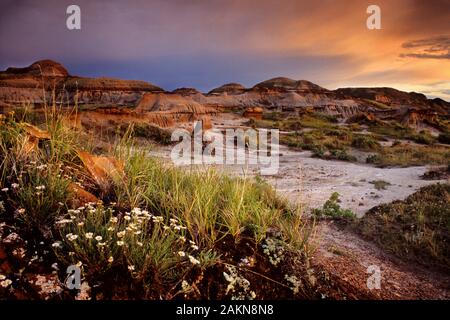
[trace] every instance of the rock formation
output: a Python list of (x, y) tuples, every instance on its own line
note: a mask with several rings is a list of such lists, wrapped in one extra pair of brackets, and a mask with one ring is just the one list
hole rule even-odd
[(440, 99), (427, 99), (425, 95), (413, 92), (405, 92), (390, 88), (343, 88), (335, 90), (329, 90), (306, 80), (296, 80), (280, 77), (262, 81), (249, 89), (238, 83), (229, 83), (214, 89), (204, 94), (193, 88), (180, 88), (170, 92), (147, 82), (106, 78), (88, 78), (73, 76), (59, 63), (49, 60), (42, 60), (23, 68), (9, 68), (5, 71), (0, 72), (0, 110), (26, 104), (38, 107), (45, 103), (51, 104), (55, 92), (55, 102), (62, 105), (77, 105), (83, 110), (90, 110), (90, 116), (97, 119), (116, 117), (132, 122), (140, 121), (150, 122), (163, 127), (173, 126), (180, 122), (191, 121), (197, 119), (205, 119), (211, 115), (228, 109), (242, 113), (246, 116), (260, 118), (264, 112), (276, 111), (294, 115), (302, 113), (306, 110), (319, 112), (333, 115), (342, 120), (361, 114), (369, 114), (384, 118), (393, 118), (405, 124), (414, 126), (423, 121), (434, 121), (436, 114), (450, 114), (450, 103)]

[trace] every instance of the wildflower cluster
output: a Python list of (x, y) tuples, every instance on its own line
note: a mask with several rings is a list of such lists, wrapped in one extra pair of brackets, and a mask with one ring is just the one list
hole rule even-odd
[(279, 240), (272, 238), (268, 237), (262, 245), (263, 251), (268, 257), (271, 264), (275, 266), (277, 266), (281, 261), (284, 257), (285, 247), (284, 249), (283, 243)]
[(1, 274), (0, 275), (0, 287), (4, 288), (8, 288), (12, 283), (12, 281), (11, 280), (6, 278), (7, 277)]
[(299, 279), (294, 275), (288, 275), (286, 274), (285, 276), (285, 280), (289, 282), (291, 285), (290, 287), (294, 294), (298, 294), (299, 293), (299, 289), (301, 285), (302, 284), (300, 279)]
[(226, 295), (227, 294), (232, 291), (232, 300), (252, 300), (256, 298), (256, 293), (250, 289), (250, 282), (245, 278), (239, 275), (236, 267), (232, 266), (226, 266), (228, 272), (222, 272), (228, 284), (226, 291)]
[(139, 208), (135, 208), (128, 212), (116, 214), (112, 208), (105, 207), (101, 204), (89, 203), (75, 210), (68, 210), (68, 214), (56, 221), (56, 226), (61, 230), (61, 241), (54, 242), (52, 246), (59, 257), (69, 263), (81, 262), (85, 272), (105, 270), (115, 266), (127, 270), (132, 278), (141, 280), (151, 278), (150, 272), (159, 272), (159, 278), (163, 279), (201, 264), (198, 245), (190, 239), (185, 226), (175, 219), (170, 219), (167, 224), (162, 216), (153, 215), (146, 210)]

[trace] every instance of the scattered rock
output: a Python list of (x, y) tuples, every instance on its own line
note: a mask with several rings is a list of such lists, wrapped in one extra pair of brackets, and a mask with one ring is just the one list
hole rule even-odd
[(105, 191), (109, 190), (112, 182), (117, 181), (124, 179), (125, 175), (124, 170), (124, 164), (123, 162), (112, 157), (99, 156), (95, 156), (87, 152), (83, 151), (78, 151), (79, 158), (83, 163), (86, 169), (91, 176), (102, 190)]

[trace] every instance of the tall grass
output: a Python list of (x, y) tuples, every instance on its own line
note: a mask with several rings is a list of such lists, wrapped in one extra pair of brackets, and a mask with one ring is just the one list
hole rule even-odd
[[(188, 229), (191, 237), (203, 245), (212, 247), (215, 242), (227, 235), (237, 237), (246, 232), (252, 234), (258, 243), (263, 239), (270, 228), (276, 227), (287, 221), (294, 222), (299, 214), (295, 208), (291, 208), (286, 200), (280, 198), (270, 186), (260, 181), (253, 181), (247, 178), (232, 178), (224, 175), (213, 169), (200, 170), (177, 168), (164, 164), (159, 160), (146, 156), (145, 151), (124, 152), (125, 148), (121, 148), (121, 156), (126, 164), (126, 170), (127, 179), (116, 185), (116, 195), (119, 206), (124, 207), (142, 206), (167, 218), (173, 218), (184, 222)], [(127, 150), (132, 150), (129, 145)]]
[[(30, 134), (24, 129), (24, 125), (13, 116), (4, 119), (0, 129), (0, 159), (1, 187), (9, 189), (0, 196), (8, 209), (17, 213), (20, 223), (14, 220), (20, 230), (23, 225), (30, 229), (42, 231), (45, 236), (55, 242), (54, 248), (59, 261), (64, 264), (77, 263), (85, 268), (86, 276), (95, 283), (97, 277), (107, 277), (110, 273), (119, 274), (122, 280), (141, 286), (147, 293), (156, 290), (158, 295), (170, 294), (188, 274), (195, 274), (216, 264), (223, 252), (222, 242), (239, 244), (242, 239), (249, 240), (257, 249), (263, 240), (274, 235), (288, 248), (307, 252), (311, 228), (302, 217), (300, 209), (293, 207), (276, 193), (273, 188), (259, 179), (229, 177), (213, 169), (196, 169), (178, 168), (147, 155), (147, 151), (135, 143), (132, 126), (120, 137), (107, 156), (113, 156), (124, 163), (124, 176), (112, 182), (112, 188), (106, 193), (89, 178), (89, 172), (78, 157), (78, 150), (89, 150), (91, 144), (86, 142), (84, 133), (67, 125), (63, 110), (57, 109), (47, 110), (46, 121), (41, 128), (48, 131), (48, 135), (30, 145)], [(98, 196), (100, 204), (89, 203), (79, 208), (73, 206), (70, 185), (75, 183)]]

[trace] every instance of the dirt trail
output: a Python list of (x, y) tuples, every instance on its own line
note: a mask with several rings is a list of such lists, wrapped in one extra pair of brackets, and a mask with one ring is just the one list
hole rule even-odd
[[(384, 252), (374, 244), (361, 239), (358, 235), (337, 226), (331, 221), (322, 221), (317, 227), (316, 250), (312, 258), (313, 265), (325, 270), (335, 278), (339, 278), (343, 285), (358, 296), (365, 295), (382, 299), (450, 299), (450, 276), (431, 271), (423, 267), (406, 263), (396, 257)], [(369, 290), (367, 286), (367, 280), (373, 273), (367, 273), (369, 265), (379, 267), (381, 275), (380, 289)]]

